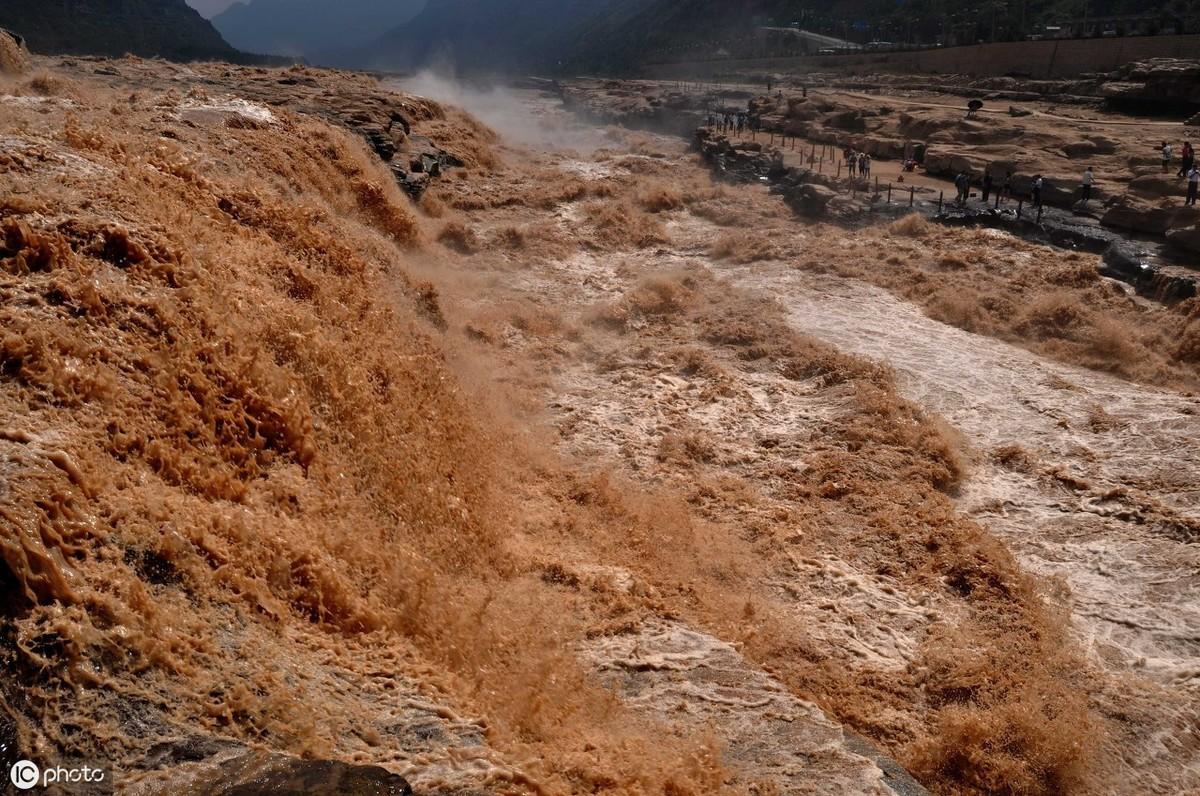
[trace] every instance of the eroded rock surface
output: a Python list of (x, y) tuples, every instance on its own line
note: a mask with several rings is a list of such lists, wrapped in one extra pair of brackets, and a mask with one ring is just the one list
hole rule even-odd
[(773, 677), (747, 662), (731, 644), (675, 623), (657, 621), (648, 623), (631, 633), (597, 639), (586, 646), (586, 653), (625, 702), (676, 727), (678, 732), (715, 732), (722, 745), (724, 759), (734, 772), (738, 785), (772, 782), (781, 794), (868, 794), (879, 796), (928, 794), (894, 762), (877, 763), (882, 757), (870, 744), (846, 732), (814, 705), (797, 698)]

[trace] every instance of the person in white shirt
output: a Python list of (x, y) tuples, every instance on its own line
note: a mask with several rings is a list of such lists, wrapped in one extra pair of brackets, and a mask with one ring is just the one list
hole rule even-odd
[(1161, 148), (1162, 162), (1162, 169), (1163, 173), (1167, 173), (1169, 169), (1169, 165), (1172, 157), (1172, 148), (1170, 144), (1166, 142), (1162, 142)]
[(1188, 182), (1187, 195), (1185, 202), (1185, 206), (1196, 206), (1198, 189), (1200, 186), (1200, 166), (1193, 165), (1189, 171), (1187, 177)]
[(1088, 166), (1083, 174), (1081, 188), (1081, 202), (1084, 206), (1090, 201), (1093, 183), (1094, 183), (1094, 173), (1092, 168)]

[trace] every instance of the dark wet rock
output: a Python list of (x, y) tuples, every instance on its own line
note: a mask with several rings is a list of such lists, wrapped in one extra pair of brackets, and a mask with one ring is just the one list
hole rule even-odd
[(694, 146), (712, 169), (715, 176), (736, 181), (771, 181), (783, 176), (782, 160), (777, 152), (770, 151), (757, 142), (732, 142), (725, 136), (711, 129), (702, 127), (695, 131)]
[(0, 704), (0, 776), (4, 776), (0, 782), (6, 782), (8, 778), (8, 771), (12, 764), (23, 757), (20, 747), (20, 741), (16, 723), (4, 708)]
[(364, 125), (358, 128), (358, 132), (364, 137), (379, 157), (386, 162), (392, 159), (396, 151), (396, 144), (390, 134), (381, 127)]
[[(249, 749), (241, 743), (211, 737), (193, 736), (180, 741), (158, 744), (146, 760), (153, 770), (165, 772), (174, 789), (186, 783), (187, 791), (208, 796), (412, 796), (413, 789), (406, 779), (379, 766), (359, 766), (336, 760), (305, 760), (288, 755)], [(133, 789), (139, 795), (163, 791), (160, 784), (147, 789)]]
[(809, 217), (818, 217), (826, 214), (829, 204), (839, 195), (832, 189), (821, 185), (810, 183), (805, 183), (796, 186), (783, 193), (784, 199), (793, 210), (799, 214)]
[(1197, 293), (1196, 278), (1165, 272), (1147, 262), (1141, 252), (1130, 244), (1115, 242), (1103, 254), (1101, 273), (1119, 279), (1133, 285), (1139, 294), (1165, 302), (1176, 302), (1195, 297)]
[(1200, 222), (1189, 226), (1179, 227), (1169, 230), (1166, 236), (1169, 242), (1173, 245), (1181, 249), (1196, 253), (1200, 253)]
[(153, 770), (175, 766), (183, 763), (200, 762), (231, 750), (244, 749), (243, 745), (235, 741), (211, 736), (196, 735), (174, 741), (167, 741), (156, 744), (150, 748), (143, 763), (144, 768)]
[(929, 792), (905, 769), (894, 759), (885, 754), (871, 742), (850, 730), (843, 730), (847, 748), (875, 763), (883, 774), (883, 784), (898, 796), (929, 796)]
[(391, 161), (390, 168), (400, 187), (415, 200), (419, 200), (429, 185), (431, 180), (439, 178), (445, 169), (463, 166), (462, 160), (437, 146), (427, 137), (415, 135), (406, 139), (403, 156), (397, 151), (393, 151), (392, 156), (384, 159)]
[(405, 778), (378, 766), (360, 766), (332, 760), (308, 760), (262, 752), (251, 752), (239, 757), (223, 760), (207, 780), (197, 783), (200, 791), (210, 796), (411, 796), (413, 789)]
[(392, 172), (396, 179), (398, 185), (415, 201), (419, 200), (429, 186), (431, 176), (427, 173), (415, 172), (404, 169), (399, 164), (393, 163), (391, 167)]

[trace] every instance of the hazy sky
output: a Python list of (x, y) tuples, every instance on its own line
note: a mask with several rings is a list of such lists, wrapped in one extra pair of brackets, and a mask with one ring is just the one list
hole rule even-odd
[(186, 0), (187, 3), (201, 13), (202, 16), (209, 18), (222, 11), (230, 5), (236, 0)]

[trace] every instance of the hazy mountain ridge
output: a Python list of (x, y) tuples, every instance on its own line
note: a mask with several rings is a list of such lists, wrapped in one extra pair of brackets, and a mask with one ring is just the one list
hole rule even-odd
[(414, 19), (386, 34), (365, 53), (366, 65), (393, 68), (412, 68), (435, 63), (466, 71), (496, 71), (514, 68), (551, 68), (570, 56), (569, 47), (581, 34), (591, 20), (619, 4), (618, 0), (434, 0)]
[(364, 45), (382, 33), (404, 23), (420, 12), (426, 4), (426, 0), (248, 0), (236, 3), (212, 18), (212, 23), (228, 42), (242, 50), (294, 56), (302, 55), (312, 60), (322, 60), (320, 56)]
[[(441, 59), (467, 70), (522, 67), (571, 72), (629, 72), (648, 62), (712, 58), (724, 55), (756, 56), (764, 53), (758, 27), (794, 25), (862, 43), (874, 40), (952, 44), (1012, 40), (1045, 31), (1045, 25), (1079, 22), (1079, 11), (1066, 0), (1033, 0), (1001, 7), (988, 0), (963, 0), (949, 4), (942, 0), (835, 0), (831, 3), (787, 0), (571, 0), (559, 4), (545, 0), (432, 0), (419, 16), (382, 37), (368, 52), (374, 64), (409, 68)], [(1109, 21), (1102, 24), (1145, 31), (1149, 17), (1160, 19), (1148, 27), (1190, 29), (1198, 23), (1184, 0), (1171, 0), (1149, 11), (1132, 0), (1093, 0), (1087, 13), (1092, 21), (1129, 15), (1142, 21)]]
[[(582, 25), (568, 48), (571, 53), (569, 63), (573, 68), (620, 72), (649, 61), (717, 57), (725, 52), (750, 56), (761, 54), (755, 31), (761, 26), (797, 26), (862, 43), (874, 40), (954, 44), (1021, 39), (1051, 24), (1067, 25), (1079, 19), (1079, 11), (1066, 0), (1036, 0), (1000, 7), (986, 0), (963, 0), (948, 5), (944, 0), (835, 0), (831, 3), (789, 0), (745, 0), (736, 4), (720, 0), (620, 0), (608, 14), (597, 15)], [(1129, 15), (1160, 15), (1162, 27), (1195, 25), (1194, 12), (1188, 12), (1182, 2), (1169, 2), (1150, 10), (1132, 0), (1095, 0), (1088, 6), (1091, 19)]]
[(0, 5), (0, 26), (13, 30), (26, 37), (31, 51), (44, 53), (85, 54), (120, 56), (128, 53), (148, 57), (159, 56), (176, 60), (215, 59), (246, 61), (245, 56), (225, 41), (212, 25), (182, 0), (4, 0)]

